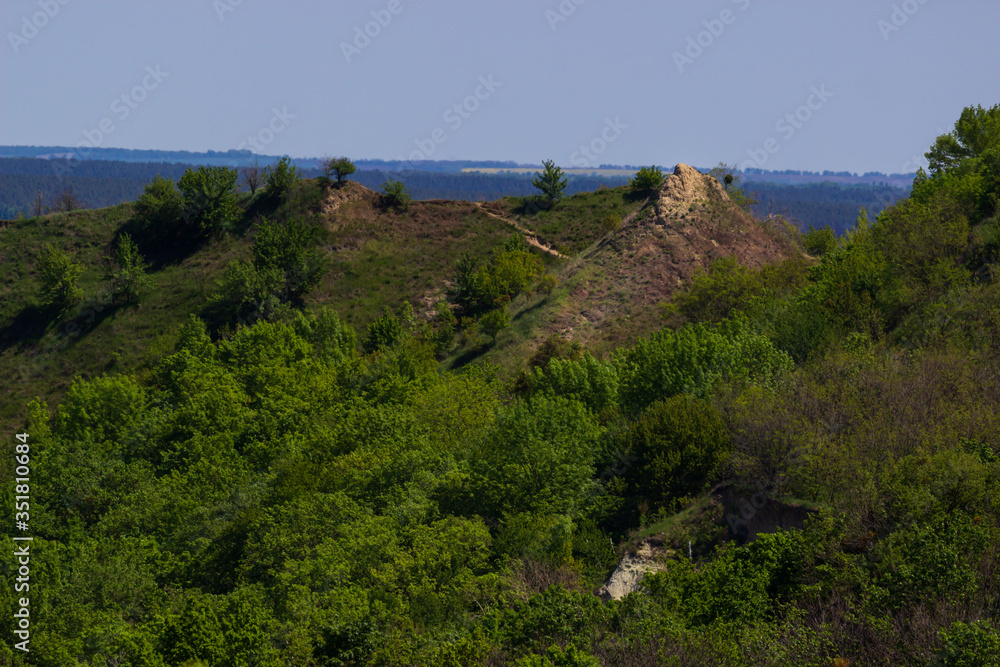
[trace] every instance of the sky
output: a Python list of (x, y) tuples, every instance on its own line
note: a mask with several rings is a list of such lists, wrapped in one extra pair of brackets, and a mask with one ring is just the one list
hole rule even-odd
[(282, 0), (5, 0), (0, 7), (0, 145), (61, 145), (197, 151), (247, 149), (263, 154), (308, 157), (343, 154), (352, 158), (508, 160), (535, 165), (548, 158), (565, 167), (686, 163), (705, 168), (723, 162), (747, 168), (907, 173), (926, 163), (922, 157), (937, 135), (950, 131), (964, 106), (1000, 104), (999, 2), (995, 0), (616, 0)]

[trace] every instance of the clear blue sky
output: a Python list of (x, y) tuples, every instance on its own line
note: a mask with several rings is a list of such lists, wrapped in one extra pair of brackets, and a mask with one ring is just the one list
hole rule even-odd
[(74, 146), (87, 139), (106, 147), (223, 151), (240, 147), (300, 157), (342, 153), (355, 158), (489, 159), (536, 163), (547, 157), (564, 166), (601, 163), (711, 166), (721, 161), (774, 169), (910, 172), (938, 133), (950, 130), (963, 106), (1000, 103), (1000, 2), (993, 0), (764, 0), (635, 1), (627, 0), (363, 0), (344, 2), (293, 0), (5, 0), (0, 7), (0, 82), (0, 144)]

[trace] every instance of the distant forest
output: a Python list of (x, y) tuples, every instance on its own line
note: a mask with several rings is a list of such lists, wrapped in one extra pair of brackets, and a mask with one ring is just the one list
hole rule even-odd
[[(119, 160), (77, 160), (0, 157), (0, 220), (33, 215), (40, 192), (43, 209), (56, 208), (58, 199), (69, 191), (81, 207), (98, 208), (134, 200), (141, 194), (145, 185), (158, 175), (176, 180), (192, 165), (183, 163), (130, 162)], [(761, 218), (771, 214), (783, 215), (802, 229), (830, 225), (839, 235), (852, 227), (862, 207), (872, 216), (909, 194), (907, 190), (887, 185), (848, 185), (833, 183), (820, 183), (792, 185), (749, 181), (746, 189), (760, 199), (754, 210)], [(445, 171), (360, 169), (350, 178), (375, 191), (388, 179), (403, 180), (414, 199), (449, 199), (479, 201), (495, 200), (505, 196), (525, 196), (536, 192), (529, 174), (508, 174), (458, 173)], [(626, 177), (569, 176), (567, 192), (572, 194), (627, 184)], [(316, 177), (321, 173), (313, 168), (299, 169), (303, 177)]]
[(760, 202), (752, 208), (760, 218), (773, 214), (782, 215), (804, 230), (812, 226), (818, 229), (829, 225), (839, 236), (851, 228), (857, 219), (860, 210), (864, 208), (873, 220), (878, 213), (909, 195), (909, 191), (887, 185), (844, 185), (833, 183), (823, 183), (792, 185), (755, 182), (746, 183), (746, 190), (758, 198)]

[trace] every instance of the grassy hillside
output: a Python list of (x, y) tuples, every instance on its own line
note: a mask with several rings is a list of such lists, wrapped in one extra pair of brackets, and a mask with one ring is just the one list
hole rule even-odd
[[(862, 215), (847, 238), (810, 235), (747, 215), (715, 180), (681, 164), (652, 197), (630, 202), (625, 192), (595, 192), (518, 219), (517, 203), (393, 202), (359, 185), (305, 181), (237, 201), (213, 189), (210, 172), (192, 188), (155, 183), (135, 205), (49, 216), (0, 228), (2, 370), (12, 378), (2, 414), (18, 456), (0, 459), (0, 474), (9, 481), (30, 466), (30, 513), (13, 502), (27, 487), (5, 484), (0, 520), (31, 536), (31, 653), (0, 643), (0, 662), (14, 666), (184, 665), (577, 666), (688, 665), (994, 665), (1000, 648), (1000, 321), (999, 108), (966, 112), (975, 140), (874, 221)], [(151, 263), (153, 285), (137, 307), (105, 299), (102, 264), (117, 232), (131, 230)], [(63, 313), (40, 305), (37, 255), (49, 243), (82, 265), (83, 303)], [(0, 616), (28, 606), (8, 587), (0, 589)], [(958, 134), (937, 144), (945, 152), (969, 137)], [(618, 226), (591, 218), (610, 214), (624, 216)]]

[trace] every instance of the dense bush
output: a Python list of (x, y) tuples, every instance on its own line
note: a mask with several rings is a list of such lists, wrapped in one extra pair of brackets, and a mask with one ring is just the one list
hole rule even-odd
[(84, 267), (73, 262), (65, 252), (56, 249), (47, 244), (40, 254), (38, 261), (39, 280), (41, 284), (40, 295), (42, 303), (62, 311), (80, 303), (83, 297), (83, 292), (79, 285), (79, 279)]
[(730, 438), (728, 430), (717, 410), (704, 401), (686, 396), (677, 396), (649, 405), (622, 437), (620, 444), (631, 465), (626, 474), (630, 491), (639, 503), (645, 501), (650, 508), (670, 507), (671, 501), (700, 493), (714, 477), (720, 465), (729, 458)]
[(530, 287), (543, 272), (543, 265), (540, 259), (529, 251), (523, 236), (513, 234), (504, 245), (496, 249), (485, 262), (479, 262), (469, 255), (461, 256), (457, 262), (452, 298), (461, 311), (468, 314), (478, 314), (499, 308)]
[(188, 224), (204, 236), (216, 236), (227, 231), (239, 220), (241, 213), (237, 202), (236, 187), (238, 171), (224, 167), (201, 166), (196, 169), (189, 168), (182, 176), (177, 184), (183, 198), (183, 213)]

